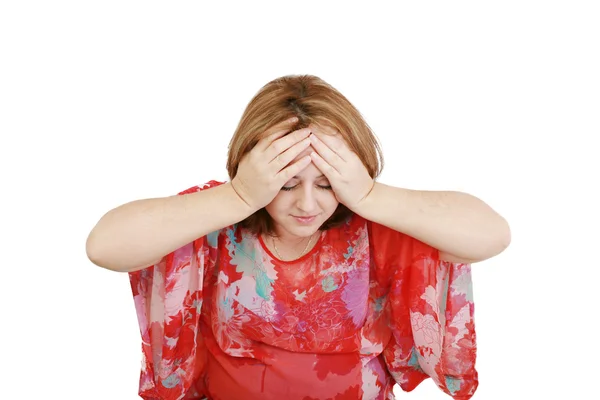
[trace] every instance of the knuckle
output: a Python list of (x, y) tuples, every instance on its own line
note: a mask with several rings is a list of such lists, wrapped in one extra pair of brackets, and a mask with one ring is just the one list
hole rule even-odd
[(298, 131), (294, 134), (294, 138), (298, 141), (305, 137), (306, 135), (306, 131), (307, 130), (303, 129)]
[(275, 162), (278, 168), (280, 168), (284, 163), (284, 162), (283, 158), (281, 154), (278, 154), (275, 159)]
[(274, 151), (278, 154), (283, 150), (283, 146), (281, 142), (279, 141), (278, 141), (274, 143), (273, 146)]
[(295, 173), (295, 168), (289, 168), (285, 170), (283, 176), (284, 174), (285, 181), (289, 180)]

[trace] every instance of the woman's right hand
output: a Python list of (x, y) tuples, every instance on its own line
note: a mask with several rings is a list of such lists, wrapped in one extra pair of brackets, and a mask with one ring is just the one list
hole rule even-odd
[(236, 175), (231, 182), (233, 188), (240, 198), (254, 210), (258, 210), (269, 204), (276, 196), (284, 184), (310, 164), (311, 159), (308, 155), (290, 165), (287, 165), (311, 144), (309, 136), (311, 132), (310, 128), (303, 128), (288, 134), (298, 119), (293, 118), (280, 123), (270, 128), (252, 150), (241, 159)]

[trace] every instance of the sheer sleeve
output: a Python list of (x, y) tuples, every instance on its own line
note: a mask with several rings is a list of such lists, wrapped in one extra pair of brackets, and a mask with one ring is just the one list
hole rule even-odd
[[(205, 235), (163, 257), (159, 263), (144, 269), (128, 273), (133, 294), (142, 340), (142, 364), (139, 386), (139, 396), (144, 399), (161, 399), (165, 400), (189, 398), (194, 395), (194, 384), (202, 372), (205, 362), (203, 358), (204, 343), (198, 329), (202, 304), (203, 283), (206, 271), (215, 263), (218, 232)], [(177, 194), (183, 195), (218, 186), (221, 182), (211, 181), (201, 186), (195, 186)]]
[(454, 399), (466, 400), (472, 397), (478, 386), (478, 375), (475, 368), (476, 352), (476, 340), (474, 322), (474, 306), (470, 265), (447, 262), (440, 259), (438, 250), (414, 238), (373, 223), (371, 231), (371, 239), (375, 248), (376, 262), (379, 271), (387, 276), (389, 288), (389, 303), (391, 314), (392, 339), (383, 352), (388, 369), (403, 391), (410, 391), (430, 376), (439, 388)]

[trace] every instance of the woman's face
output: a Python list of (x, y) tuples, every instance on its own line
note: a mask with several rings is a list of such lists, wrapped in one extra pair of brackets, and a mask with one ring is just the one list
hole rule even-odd
[[(328, 180), (316, 166), (311, 162), (308, 166), (285, 184), (282, 189), (272, 202), (264, 207), (274, 221), (276, 233), (283, 239), (295, 239), (311, 236), (334, 212), (339, 204), (332, 190)], [(295, 158), (294, 162), (316, 150), (310, 146)]]

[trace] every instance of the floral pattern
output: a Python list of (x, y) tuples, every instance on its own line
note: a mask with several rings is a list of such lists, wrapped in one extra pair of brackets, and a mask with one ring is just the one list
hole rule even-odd
[[(314, 248), (297, 261), (279, 261), (269, 250), (261, 239), (235, 224), (197, 239), (165, 256), (158, 264), (129, 274), (142, 340), (142, 365), (138, 395), (145, 399), (273, 399), (392, 400), (394, 384), (409, 392), (429, 376), (442, 391), (455, 399), (470, 399), (479, 384), (475, 367), (476, 347), (470, 265), (441, 261), (437, 250), (415, 239), (353, 214), (343, 225), (323, 232)], [(212, 181), (178, 193), (184, 195), (217, 186), (223, 182)]]

